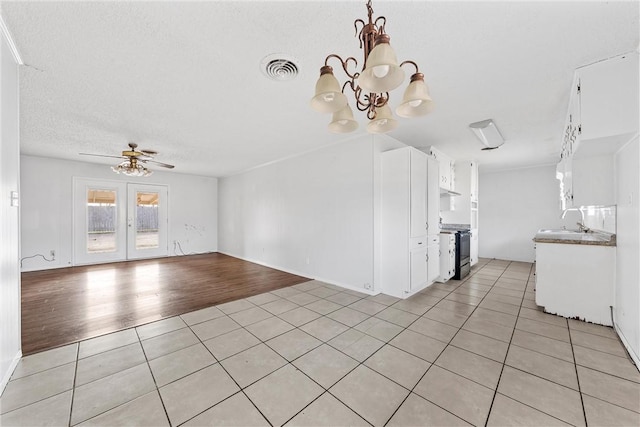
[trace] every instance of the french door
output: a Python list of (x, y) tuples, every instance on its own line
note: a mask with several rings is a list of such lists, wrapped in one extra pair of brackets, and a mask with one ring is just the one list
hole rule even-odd
[(76, 178), (74, 182), (74, 265), (110, 262), (133, 259), (168, 256), (168, 220), (167, 187), (160, 185), (139, 184)]

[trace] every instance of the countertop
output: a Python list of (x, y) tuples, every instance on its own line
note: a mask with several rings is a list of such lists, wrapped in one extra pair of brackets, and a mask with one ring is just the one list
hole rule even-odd
[(569, 244), (588, 245), (611, 246), (616, 246), (616, 235), (614, 234), (600, 231), (580, 232), (568, 230), (540, 230), (533, 239), (534, 242), (539, 243), (550, 243)]

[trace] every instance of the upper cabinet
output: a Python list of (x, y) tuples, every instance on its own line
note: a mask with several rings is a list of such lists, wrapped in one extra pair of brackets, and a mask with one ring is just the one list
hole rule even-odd
[[(588, 65), (576, 70), (570, 93), (570, 99), (561, 141), (561, 153), (555, 176), (560, 182), (560, 202), (561, 210), (576, 205), (602, 204), (597, 200), (591, 200), (590, 191), (575, 191), (580, 189), (587, 190), (590, 183), (580, 181), (579, 176), (574, 173), (576, 152), (582, 156), (611, 154), (636, 134), (640, 128), (639, 93), (639, 54), (634, 52)], [(579, 193), (584, 196), (574, 200), (574, 195)]]
[(435, 158), (439, 165), (439, 187), (448, 191), (455, 191), (455, 163), (453, 159), (444, 153), (433, 147), (430, 147), (427, 153)]
[(576, 72), (579, 82), (580, 121), (579, 132), (582, 140), (601, 138), (624, 134), (633, 134), (639, 130), (639, 93), (638, 82), (639, 70), (637, 53), (631, 53), (579, 68)]

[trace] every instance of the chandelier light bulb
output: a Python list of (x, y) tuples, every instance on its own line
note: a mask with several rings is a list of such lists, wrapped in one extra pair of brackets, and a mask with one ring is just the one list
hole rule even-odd
[(380, 65), (379, 66), (375, 66), (372, 70), (375, 77), (379, 78), (383, 78), (388, 75), (390, 69), (390, 65)]

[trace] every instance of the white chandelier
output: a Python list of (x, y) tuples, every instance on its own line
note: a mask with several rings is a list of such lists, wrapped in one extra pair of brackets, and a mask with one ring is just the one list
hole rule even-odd
[[(407, 64), (415, 66), (415, 72), (410, 79), (410, 83), (406, 89), (401, 103), (396, 109), (396, 115), (403, 117), (416, 117), (424, 115), (432, 111), (433, 103), (424, 80), (424, 75), (420, 73), (417, 64), (412, 61), (405, 61), (399, 64), (395, 53), (389, 44), (390, 38), (385, 32), (386, 19), (383, 15), (374, 19), (370, 0), (367, 2), (368, 22), (358, 19), (353, 22), (357, 32), (359, 23), (363, 26), (357, 34), (360, 40), (360, 46), (364, 52), (364, 64), (362, 72), (348, 72), (349, 61), (357, 67), (357, 60), (351, 56), (344, 60), (336, 54), (331, 54), (326, 57), (324, 66), (320, 70), (320, 76), (316, 84), (315, 96), (311, 99), (311, 105), (314, 110), (324, 113), (333, 113), (332, 120), (328, 127), (331, 132), (340, 133), (351, 132), (359, 128), (344, 92), (346, 86), (353, 90), (358, 110), (365, 111), (369, 120), (367, 131), (371, 133), (386, 133), (396, 128), (398, 124), (394, 118), (388, 103), (390, 91), (400, 86), (404, 79), (404, 72), (401, 67)], [(349, 79), (341, 86), (333, 74), (333, 68), (327, 64), (330, 58), (335, 58), (340, 61), (343, 69)]]

